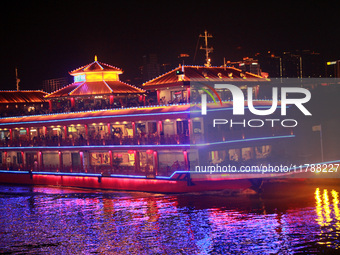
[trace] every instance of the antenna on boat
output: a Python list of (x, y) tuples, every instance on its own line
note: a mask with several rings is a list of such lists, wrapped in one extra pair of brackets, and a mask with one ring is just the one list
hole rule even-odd
[(210, 67), (211, 65), (211, 59), (209, 57), (209, 52), (210, 54), (213, 50), (212, 46), (210, 49), (208, 46), (208, 38), (212, 38), (212, 35), (208, 34), (207, 30), (205, 30), (204, 35), (199, 35), (199, 37), (204, 37), (205, 39), (205, 47), (200, 47), (201, 50), (205, 50), (206, 52), (206, 61), (205, 65), (206, 67)]
[(18, 77), (18, 73), (17, 68), (15, 68), (16, 76), (16, 88), (18, 92), (19, 90), (19, 85), (20, 79)]

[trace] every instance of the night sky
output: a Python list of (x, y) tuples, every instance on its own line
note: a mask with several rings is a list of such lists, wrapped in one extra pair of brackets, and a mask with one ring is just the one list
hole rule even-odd
[[(340, 31), (339, 5), (324, 3), (301, 2), (273, 1), (273, 6), (262, 1), (252, 1), (250, 5), (245, 1), (230, 2), (224, 1), (174, 1), (140, 2), (124, 1), (118, 2), (90, 1), (10, 1), (7, 5), (2, 6), (1, 23), (1, 90), (15, 89), (15, 67), (18, 68), (21, 89), (42, 89), (42, 80), (68, 76), (68, 72), (93, 61), (94, 55), (98, 55), (98, 60), (124, 69), (121, 79), (132, 83), (139, 74), (139, 68), (142, 64), (142, 56), (149, 53), (157, 53), (160, 63), (169, 63), (174, 67), (181, 63), (177, 57), (181, 53), (190, 54), (185, 64), (192, 64), (199, 34), (203, 34), (205, 29), (214, 36), (208, 43), (214, 48), (214, 52), (211, 56), (213, 65), (222, 65), (224, 56), (227, 60), (237, 61), (247, 56), (251, 57), (257, 52), (265, 52), (269, 50), (276, 52), (307, 49), (321, 53), (326, 60), (340, 59), (339, 35)], [(201, 66), (204, 62), (204, 51), (198, 50), (195, 63)], [(198, 46), (204, 44), (202, 38)]]

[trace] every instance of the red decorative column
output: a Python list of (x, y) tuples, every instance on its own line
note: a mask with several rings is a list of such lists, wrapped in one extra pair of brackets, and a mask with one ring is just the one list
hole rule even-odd
[(189, 170), (189, 166), (188, 157), (187, 151), (183, 151), (184, 159), (185, 166), (185, 170), (188, 171)]
[(154, 160), (154, 172), (156, 176), (158, 172), (158, 160), (157, 151), (155, 151), (153, 152)]
[(43, 162), (43, 158), (42, 153), (40, 150), (38, 153), (38, 164), (39, 162), (38, 166), (39, 170), (43, 170), (44, 169)]
[(110, 123), (107, 124), (108, 130), (108, 135), (111, 135), (111, 127)]
[(87, 142), (87, 145), (89, 145), (88, 129), (88, 128), (87, 124), (84, 124), (85, 130), (85, 138)]
[(113, 159), (112, 152), (110, 149), (109, 153), (110, 163), (110, 167), (112, 173), (113, 167)]
[(61, 170), (62, 168), (62, 156), (61, 151), (58, 151), (59, 157), (59, 166), (58, 170)]
[(7, 162), (7, 151), (5, 151), (4, 156), (5, 158), (3, 162), (3, 166), (5, 166), (8, 171), (9, 169)]
[(30, 139), (30, 129), (28, 128), (26, 128), (26, 135), (28, 142)]
[(25, 158), (24, 151), (21, 151), (22, 163), (23, 170), (25, 167)]
[(160, 103), (160, 90), (157, 90), (157, 101), (159, 105)]
[(48, 101), (49, 105), (49, 110), (51, 113), (53, 109), (52, 106), (52, 100), (50, 100)]
[(190, 100), (190, 87), (188, 87), (187, 90), (187, 101), (189, 104)]
[(163, 131), (163, 128), (162, 121), (158, 121), (158, 129), (159, 133)]
[(83, 156), (83, 152), (81, 151), (79, 152), (80, 156), (80, 167), (82, 173), (84, 171)]
[(133, 136), (133, 138), (135, 138), (136, 130), (135, 126), (135, 122), (132, 122)]
[(110, 95), (109, 99), (110, 101), (110, 106), (113, 106), (114, 102), (114, 95)]
[(70, 99), (71, 107), (75, 107), (75, 101), (74, 97), (71, 97)]

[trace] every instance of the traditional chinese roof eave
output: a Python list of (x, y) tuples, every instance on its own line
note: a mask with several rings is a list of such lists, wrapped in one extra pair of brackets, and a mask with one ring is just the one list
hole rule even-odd
[[(122, 69), (97, 61), (93, 61), (93, 62), (89, 64), (78, 68), (68, 73), (71, 75), (79, 75), (87, 73), (102, 72), (115, 72), (119, 74), (121, 74), (123, 73)], [(94, 68), (94, 70), (89, 69), (91, 68)]]
[(190, 87), (190, 81), (180, 81), (173, 83), (161, 84), (145, 86), (142, 87), (146, 90), (153, 90), (162, 88), (166, 88), (170, 87), (168, 88), (182, 87), (182, 86), (186, 87)]
[(9, 104), (28, 103), (26, 104), (35, 103), (43, 103), (45, 102), (44, 98), (47, 94), (46, 92), (39, 90), (34, 90), (32, 91), (0, 91), (0, 104)]
[[(153, 89), (158, 87), (161, 88), (169, 86), (177, 86), (178, 82), (178, 79), (183, 79), (184, 82), (189, 82), (192, 86), (193, 82), (237, 82), (242, 81), (249, 82), (251, 81), (264, 82), (268, 80), (258, 75), (247, 72), (243, 72), (242, 70), (232, 67), (215, 67), (193, 66), (185, 66), (181, 67), (177, 67), (177, 68), (151, 80), (143, 84), (143, 88)], [(185, 72), (182, 74), (176, 74), (176, 72), (182, 70)]]
[(120, 81), (100, 81), (96, 82), (79, 82), (73, 83), (44, 97), (47, 99), (63, 98), (76, 97), (85, 96), (83, 97), (92, 96), (106, 95), (131, 94), (143, 94), (147, 92), (143, 89)]

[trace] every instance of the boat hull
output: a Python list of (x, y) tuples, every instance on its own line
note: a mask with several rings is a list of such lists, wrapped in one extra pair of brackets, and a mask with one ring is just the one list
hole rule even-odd
[(190, 184), (186, 181), (182, 180), (172, 180), (152, 179), (140, 178), (93, 176), (74, 176), (46, 174), (14, 173), (0, 173), (0, 183), (13, 184), (36, 185), (47, 185), (71, 187), (115, 190), (138, 191), (145, 192), (168, 193), (176, 193), (199, 192), (225, 190), (230, 190), (241, 191), (252, 187), (251, 179), (230, 179), (214, 181), (209, 180), (207, 181), (200, 180)]

